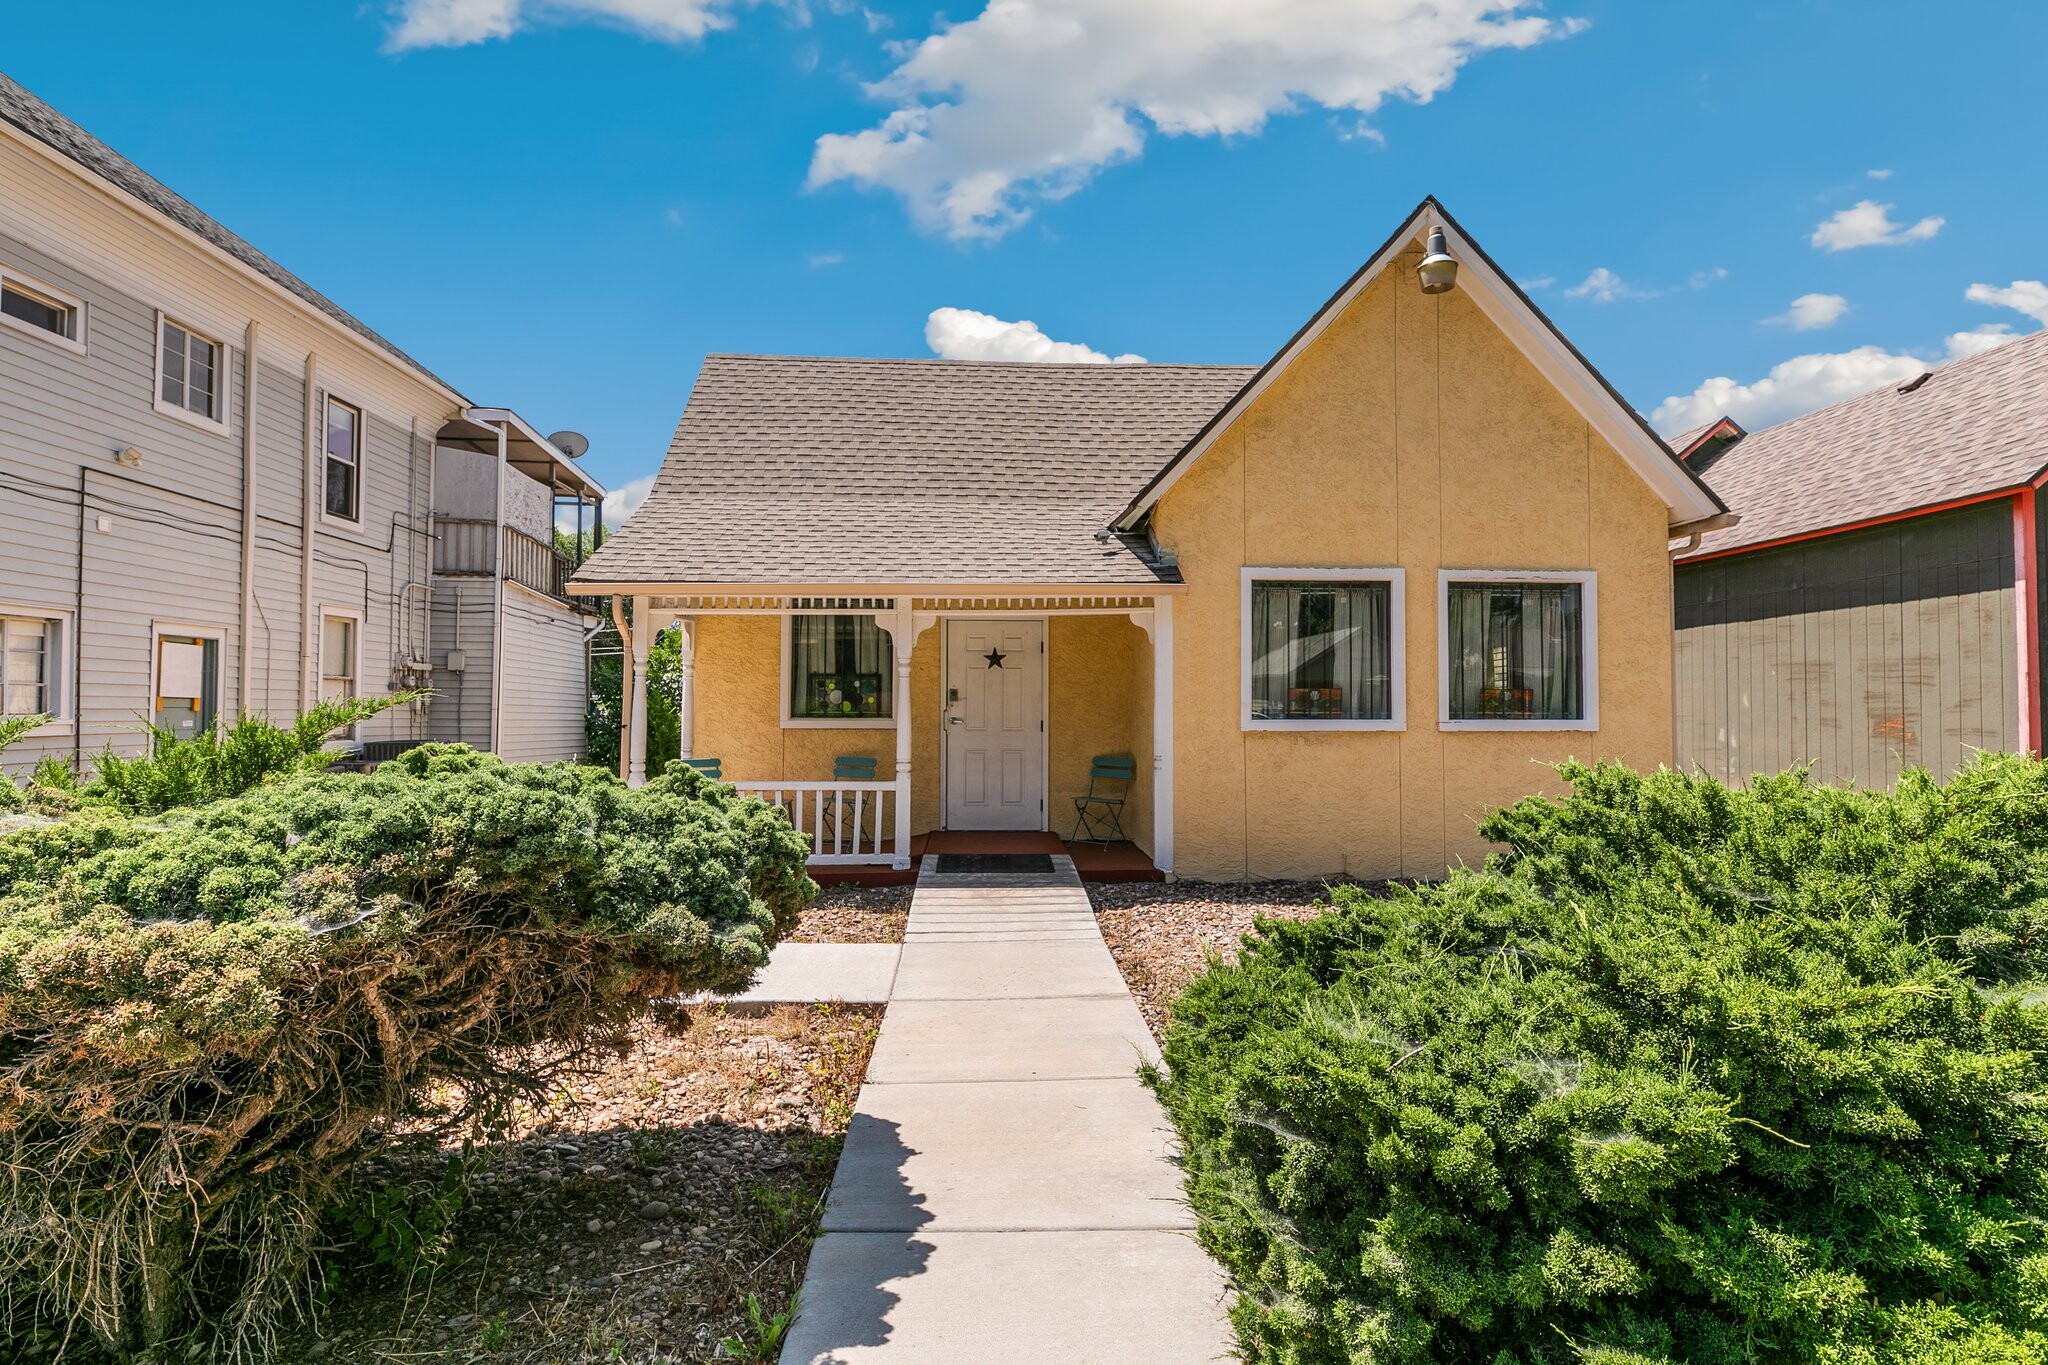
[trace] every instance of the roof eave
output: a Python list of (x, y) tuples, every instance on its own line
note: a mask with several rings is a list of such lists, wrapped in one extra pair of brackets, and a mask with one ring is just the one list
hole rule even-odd
[(592, 580), (572, 577), (566, 588), (570, 595), (774, 597), (781, 596), (825, 597), (972, 596), (1009, 599), (1023, 597), (1127, 597), (1178, 596), (1188, 591), (1186, 583), (1162, 581), (1126, 583), (936, 582), (800, 583), (767, 581), (755, 582), (706, 582), (647, 580)]
[(1120, 530), (1133, 530), (1185, 470), (1415, 238), (1434, 226), (1444, 229), (1454, 255), (1467, 266), (1459, 280), (1483, 313), (1645, 480), (1670, 510), (1670, 526), (1688, 525), (1730, 511), (1717, 495), (1662, 441), (1633, 408), (1433, 197), (1426, 197), (1393, 234), (1136, 496), (1114, 524)]
[(315, 305), (159, 209), (8, 120), (0, 118), (0, 130), (35, 155), (115, 201), (284, 304), (327, 333), (340, 337), (381, 363), (399, 367), (458, 406), (467, 407), (470, 400), (417, 362), (403, 358), (342, 324)]

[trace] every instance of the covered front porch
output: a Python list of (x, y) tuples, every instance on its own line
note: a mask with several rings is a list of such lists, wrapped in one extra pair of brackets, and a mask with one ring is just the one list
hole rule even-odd
[[(812, 874), (825, 881), (909, 878), (921, 857), (944, 854), (1071, 851), (1083, 875), (1116, 881), (1168, 876), (1173, 860), (1173, 597), (1170, 590), (1140, 594), (1034, 593), (649, 593), (631, 596), (623, 776), (636, 785), (677, 759), (715, 768), (718, 777), (781, 808), (812, 845)], [(676, 700), (678, 741), (672, 753), (649, 752), (648, 686), (669, 689)], [(676, 669), (650, 678), (654, 639), (663, 631), (677, 631)], [(1093, 827), (1076, 830), (1076, 799), (1093, 791)]]

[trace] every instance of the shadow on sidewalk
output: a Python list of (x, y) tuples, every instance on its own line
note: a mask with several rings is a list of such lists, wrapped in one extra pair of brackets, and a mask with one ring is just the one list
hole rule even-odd
[(798, 1314), (780, 1357), (782, 1365), (845, 1365), (890, 1341), (890, 1314), (901, 1299), (888, 1285), (924, 1273), (934, 1246), (916, 1236), (916, 1230), (933, 1220), (922, 1195), (914, 1193), (903, 1173), (905, 1161), (916, 1153), (902, 1142), (897, 1123), (856, 1112), (849, 1127), (828, 1209), (847, 1198), (851, 1181), (863, 1184), (857, 1198), (861, 1213), (859, 1230), (824, 1232), (815, 1244), (798, 1302)]

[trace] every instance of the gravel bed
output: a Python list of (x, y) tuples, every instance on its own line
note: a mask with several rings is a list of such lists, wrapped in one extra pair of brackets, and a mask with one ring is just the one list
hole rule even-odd
[[(388, 1269), (344, 1271), (316, 1325), (279, 1344), (277, 1362), (569, 1365), (603, 1361), (632, 1365), (763, 1359), (747, 1309), (750, 1296), (766, 1321), (790, 1308), (881, 1016), (877, 1007), (791, 1006), (749, 1018), (702, 1010), (681, 1033), (644, 1026), (630, 1054), (577, 1084), (542, 1111), (522, 1116), (511, 1139), (489, 1146), (453, 1228), (454, 1257), (404, 1280)], [(368, 1188), (438, 1186), (450, 1153), (421, 1146), (365, 1171)]]
[(812, 943), (902, 943), (914, 886), (872, 886), (842, 885), (823, 889), (816, 900), (802, 912), (797, 928), (785, 941)]
[(1205, 969), (1210, 953), (1234, 961), (1243, 937), (1252, 932), (1257, 917), (1301, 920), (1315, 917), (1327, 900), (1329, 884), (1323, 881), (1276, 881), (1237, 883), (1174, 882), (1170, 883), (1087, 884), (1100, 929), (1155, 1037), (1162, 1036), (1175, 998)]

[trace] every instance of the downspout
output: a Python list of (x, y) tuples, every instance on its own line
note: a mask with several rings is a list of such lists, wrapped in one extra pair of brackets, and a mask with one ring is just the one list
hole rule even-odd
[(251, 715), (256, 653), (253, 640), (256, 599), (255, 572), (257, 514), (256, 395), (259, 365), (257, 351), (261, 325), (252, 319), (246, 327), (243, 387), (241, 571), (241, 596), (239, 634), (238, 715)]
[(505, 633), (504, 590), (505, 563), (504, 548), (506, 477), (509, 466), (508, 423), (498, 423), (498, 451), (494, 522), (493, 559), (494, 571), (490, 737), (490, 751), (501, 753), (502, 717), (502, 680), (504, 656), (503, 639)]
[(317, 353), (309, 351), (305, 362), (303, 391), (304, 417), (303, 489), (300, 591), (301, 640), (297, 708), (301, 713), (311, 705), (313, 671), (316, 666), (316, 624), (313, 620), (314, 592), (314, 545), (318, 490), (315, 478), (318, 445), (316, 406)]
[(1675, 561), (1699, 548), (1703, 538), (1703, 530), (1693, 530), (1684, 543), (1668, 549), (1669, 557), (1674, 566), (1672, 582), (1671, 663), (1670, 750), (1672, 767), (1676, 768), (1679, 762), (1681, 732), (1678, 699), (1679, 681), (1678, 632), (1676, 619)]
[(614, 594), (610, 600), (610, 615), (621, 642), (621, 694), (619, 712), (619, 748), (618, 775), (621, 781), (627, 781), (629, 759), (633, 743), (630, 701), (635, 684), (630, 632), (625, 619), (622, 596)]

